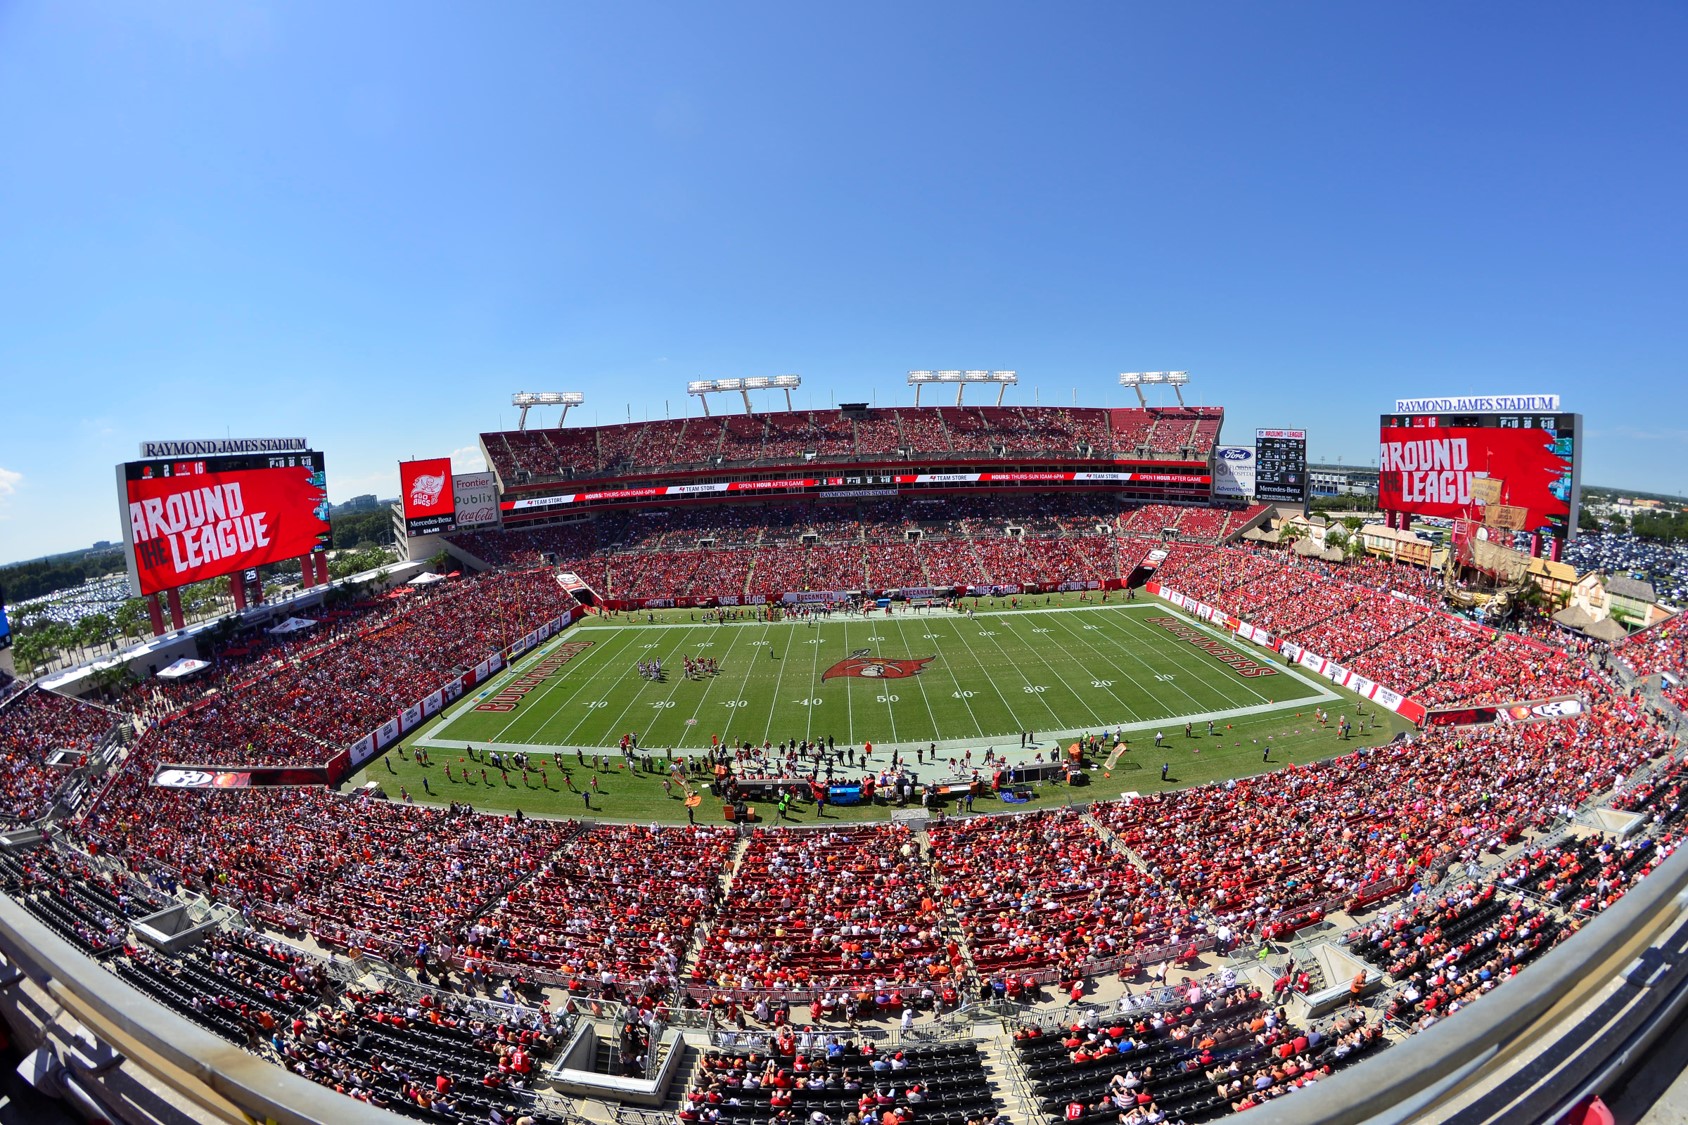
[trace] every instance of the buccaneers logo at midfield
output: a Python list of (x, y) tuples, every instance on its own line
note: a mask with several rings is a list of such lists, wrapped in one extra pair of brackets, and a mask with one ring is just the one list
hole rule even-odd
[(888, 659), (868, 655), (866, 650), (859, 650), (849, 658), (838, 662), (825, 671), (822, 676), (823, 681), (834, 677), (849, 676), (868, 678), (903, 678), (918, 674), (934, 657)]

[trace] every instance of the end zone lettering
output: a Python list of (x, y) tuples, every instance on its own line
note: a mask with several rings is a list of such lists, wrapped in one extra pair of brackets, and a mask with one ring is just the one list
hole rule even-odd
[(1232, 668), (1242, 677), (1254, 678), (1278, 674), (1276, 669), (1259, 663), (1218, 641), (1205, 636), (1202, 631), (1175, 618), (1167, 616), (1149, 617), (1149, 622), (1196, 646)]
[(507, 684), (493, 697), (477, 705), (474, 709), (478, 711), (507, 712), (514, 710), (524, 697), (579, 654), (592, 646), (593, 641), (578, 641), (564, 644), (553, 654)]

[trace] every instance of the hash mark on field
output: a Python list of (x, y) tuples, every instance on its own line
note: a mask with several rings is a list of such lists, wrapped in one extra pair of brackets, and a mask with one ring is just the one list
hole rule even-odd
[[(1129, 618), (1115, 618), (1108, 621), (1116, 628), (1102, 632), (1102, 636), (1122, 652), (1127, 659), (1138, 666), (1148, 675), (1155, 675), (1154, 667), (1132, 647), (1123, 643), (1124, 637), (1129, 636), (1128, 630), (1138, 628), (1140, 624)], [(1202, 711), (1204, 705), (1174, 679), (1170, 682), (1175, 692), (1184, 697), (1195, 710)], [(1179, 654), (1168, 658), (1181, 669), (1191, 667)], [(1167, 707), (1167, 718), (1175, 717), (1177, 713), (1173, 708)], [(1093, 651), (1097, 651), (1090, 642), (1078, 639)], [(1223, 689), (1215, 689), (1214, 694), (1223, 696)], [(1205, 683), (1209, 682), (1205, 674), (1198, 677)], [(1121, 668), (1123, 674), (1130, 675)], [(1257, 694), (1257, 699), (1265, 699)], [(1208, 670), (1202, 665), (1204, 673)], [(1228, 702), (1222, 698), (1220, 702)]]
[[(629, 651), (629, 646), (624, 640), (632, 634), (626, 634), (623, 639), (624, 643), (613, 650), (610, 642), (593, 648), (605, 657), (598, 665), (582, 673), (578, 680), (567, 674), (567, 667), (555, 673), (552, 681), (518, 705), (510, 720), (491, 737), (490, 741), (502, 741), (505, 734), (518, 725), (538, 717), (537, 725), (533, 727), (529, 737), (538, 739), (563, 707), (581, 697), (599, 676), (608, 672), (613, 668), (610, 658)], [(573, 690), (566, 693), (551, 710), (546, 711), (540, 706), (553, 691), (572, 682)], [(588, 650), (587, 657), (593, 656), (593, 650)]]
[[(1078, 631), (1072, 629), (1069, 624), (1063, 622), (1061, 627), (1075, 642), (1089, 648), (1096, 659), (1111, 667), (1120, 675), (1129, 681), (1145, 700), (1156, 701), (1156, 695), (1134, 676), (1129, 669), (1109, 660), (1107, 655), (1099, 650)], [(1140, 712), (1128, 702), (1119, 700), (1135, 721), (1146, 718), (1154, 718), (1146, 711)], [(1138, 659), (1128, 646), (1122, 644), (1117, 640), (1113, 640), (1113, 645), (1130, 659)]]

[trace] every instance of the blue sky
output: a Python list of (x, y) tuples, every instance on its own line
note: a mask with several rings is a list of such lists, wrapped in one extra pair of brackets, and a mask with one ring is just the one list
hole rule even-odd
[(306, 435), (327, 453), (332, 495), (397, 492), (396, 459), (472, 449), (478, 431), (513, 424), (512, 390), (583, 390), (583, 422), (687, 412), (687, 379), (801, 372), (800, 405), (855, 399), (907, 402), (910, 367), (1014, 367), (1024, 383), (1008, 400), (1123, 405), (1119, 370), (1190, 369), (1192, 399), (1227, 406), (1226, 437), (1246, 442), (1256, 425), (1306, 425), (1315, 458), (1372, 459), (1376, 417), (1399, 394), (1556, 392), (1587, 417), (1585, 482), (1688, 490), (1688, 425), (1679, 414), (1688, 349), (1688, 10), (1677, 4), (957, 4), (747, 5), (12, 3), (0, 16), (0, 561), (116, 538), (113, 468), (144, 438)]

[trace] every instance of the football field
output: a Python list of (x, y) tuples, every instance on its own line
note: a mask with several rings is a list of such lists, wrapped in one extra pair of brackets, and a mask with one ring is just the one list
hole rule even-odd
[[(724, 743), (833, 739), (840, 745), (1018, 748), (1019, 731), (1035, 731), (1040, 740), (1118, 729), (1182, 734), (1183, 725), (1264, 715), (1317, 705), (1342, 706), (1344, 697), (1271, 654), (1194, 620), (1155, 599), (1105, 606), (1005, 609), (972, 616), (938, 609), (803, 621), (631, 624), (590, 618), (523, 658), (517, 666), (453, 705), (415, 743), (443, 750), (485, 745), (542, 750), (613, 747), (633, 732), (642, 748), (697, 749)], [(684, 659), (714, 661), (716, 672), (688, 678)], [(641, 677), (638, 664), (661, 661), (661, 678)]]

